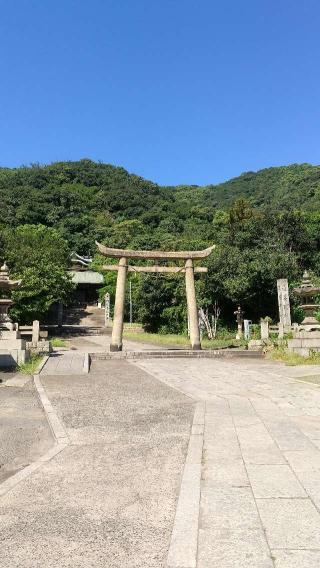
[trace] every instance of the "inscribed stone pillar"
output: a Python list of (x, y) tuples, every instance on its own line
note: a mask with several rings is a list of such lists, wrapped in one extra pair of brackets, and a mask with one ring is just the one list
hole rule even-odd
[(278, 299), (279, 313), (279, 318), (281, 323), (283, 323), (284, 327), (287, 328), (291, 326), (290, 302), (289, 300), (288, 279), (278, 279), (277, 282)]
[(105, 327), (109, 324), (110, 316), (110, 294), (107, 292), (105, 295)]
[(200, 337), (199, 328), (198, 313), (196, 301), (195, 289), (194, 274), (193, 262), (191, 259), (187, 259), (185, 265), (186, 287), (186, 292), (188, 313), (190, 330), (190, 337), (191, 349), (198, 350), (196, 349), (201, 349)]
[(119, 261), (118, 273), (117, 280), (115, 302), (113, 323), (112, 336), (110, 347), (110, 351), (122, 351), (122, 344), (123, 326), (124, 312), (125, 292), (127, 269), (127, 262), (125, 257), (121, 257)]

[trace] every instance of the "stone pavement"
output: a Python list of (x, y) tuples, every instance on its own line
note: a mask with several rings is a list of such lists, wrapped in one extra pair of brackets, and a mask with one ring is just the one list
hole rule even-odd
[(50, 356), (45, 365), (42, 372), (43, 375), (77, 375), (83, 373), (84, 361), (84, 354), (76, 351), (63, 351), (55, 350)]
[(183, 524), (182, 507), (187, 513), (190, 503), (185, 506), (185, 496), (179, 505), (173, 533), (180, 537), (180, 542), (174, 541), (169, 552), (169, 566), (189, 568), (320, 568), (320, 391), (317, 387), (297, 381), (296, 377), (320, 374), (320, 367), (286, 367), (269, 361), (203, 360), (147, 360), (134, 363), (176, 389), (202, 403), (204, 409), (203, 428), (197, 431), (201, 453), (201, 470), (198, 481), (194, 476), (189, 487), (197, 489), (198, 482), (201, 495), (198, 505), (197, 548), (184, 554), (191, 537), (178, 530)]
[[(1, 512), (0, 525), (0, 567), (17, 568), (95, 568), (100, 566), (116, 568), (320, 568), (320, 389), (307, 381), (314, 375), (320, 376), (320, 367), (286, 367), (278, 363), (261, 360), (226, 359), (149, 359), (130, 362), (122, 360), (94, 361), (90, 374), (43, 374), (42, 379), (47, 395), (65, 428), (70, 441), (66, 448), (0, 499)], [(65, 352), (66, 363), (72, 352)]]

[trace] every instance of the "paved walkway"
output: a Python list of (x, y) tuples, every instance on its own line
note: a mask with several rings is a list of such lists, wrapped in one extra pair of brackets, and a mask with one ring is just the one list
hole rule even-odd
[[(274, 363), (247, 361), (196, 360), (184, 361), (165, 360), (156, 361), (148, 360), (135, 363), (169, 385), (193, 398), (204, 403), (204, 429), (201, 478), (200, 483), (201, 494), (197, 532), (197, 548), (194, 559), (190, 549), (187, 558), (182, 554), (191, 536), (184, 542), (183, 533), (179, 533), (181, 510), (177, 520), (176, 532), (182, 538), (178, 548), (174, 542), (171, 567), (179, 567), (179, 556), (185, 560), (181, 566), (203, 568), (320, 568), (320, 391), (317, 387), (297, 381), (295, 377), (320, 373), (320, 367), (284, 367)], [(192, 479), (195, 486), (198, 480)]]
[[(92, 336), (78, 337), (67, 340), (70, 349), (62, 349), (56, 348), (51, 355), (44, 368), (42, 374), (45, 375), (76, 375), (83, 372), (85, 353), (97, 353), (109, 351), (111, 336), (103, 335)], [(128, 340), (123, 340), (124, 351), (142, 350), (158, 350), (163, 348), (140, 342), (135, 342)]]
[(320, 565), (320, 389), (311, 382), (320, 376), (320, 367), (288, 367), (272, 362), (256, 360), (216, 360), (151, 359), (135, 361), (94, 361), (91, 374), (42, 375), (42, 380), (47, 394), (69, 436), (69, 446), (1, 498), (2, 514), (0, 525), (0, 564), (9, 568), (95, 568), (100, 566), (115, 568), (316, 568)]
[[(110, 361), (102, 372), (77, 375), (41, 375), (41, 380), (48, 397), (66, 431), (61, 434), (68, 437), (63, 450), (48, 461), (0, 498), (0, 567), (7, 568), (157, 568), (164, 566), (170, 539), (194, 409), (194, 401), (161, 383), (145, 372), (124, 361)], [(57, 419), (52, 422), (59, 428)]]

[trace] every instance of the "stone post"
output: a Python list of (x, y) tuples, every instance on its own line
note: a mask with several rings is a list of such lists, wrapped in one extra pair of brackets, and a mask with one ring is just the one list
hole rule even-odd
[(250, 320), (244, 319), (243, 324), (244, 322), (244, 339), (246, 340), (250, 340), (250, 325), (252, 324), (252, 320)]
[(110, 351), (122, 351), (122, 344), (123, 324), (124, 314), (125, 292), (127, 269), (127, 262), (125, 257), (121, 257), (119, 261), (118, 273), (117, 280), (115, 300), (114, 313), (113, 323), (112, 336), (110, 347)]
[(37, 344), (39, 342), (40, 334), (40, 324), (38, 320), (34, 320), (33, 322), (32, 329), (32, 342), (33, 344)]
[(198, 315), (196, 300), (194, 277), (193, 261), (187, 258), (185, 266), (186, 288), (187, 305), (190, 330), (190, 337), (191, 349), (196, 350), (202, 349), (201, 348)]
[(268, 340), (269, 338), (269, 322), (264, 320), (262, 320), (260, 321), (261, 331), (261, 340)]

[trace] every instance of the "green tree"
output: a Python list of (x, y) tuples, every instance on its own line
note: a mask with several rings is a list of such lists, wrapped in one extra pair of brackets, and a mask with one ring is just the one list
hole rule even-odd
[(5, 259), (9, 266), (13, 277), (22, 279), (22, 286), (11, 294), (15, 304), (10, 312), (14, 320), (24, 324), (30, 324), (34, 318), (41, 320), (46, 316), (51, 305), (59, 301), (66, 303), (70, 294), (73, 289), (73, 285), (68, 275), (67, 270), (69, 251), (67, 243), (56, 230), (42, 225), (24, 225), (12, 230), (6, 230), (3, 235)]

